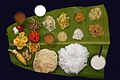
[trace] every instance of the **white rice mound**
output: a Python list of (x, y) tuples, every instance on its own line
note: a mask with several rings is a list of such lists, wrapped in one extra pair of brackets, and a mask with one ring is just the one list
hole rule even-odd
[(87, 61), (88, 59), (87, 58), (89, 57), (89, 53), (86, 47), (83, 46), (77, 43), (73, 44), (71, 44), (67, 46), (64, 47), (66, 48), (62, 48), (58, 51), (59, 59), (59, 64), (62, 69), (67, 73), (70, 74), (70, 73), (77, 74), (86, 66), (87, 66)]

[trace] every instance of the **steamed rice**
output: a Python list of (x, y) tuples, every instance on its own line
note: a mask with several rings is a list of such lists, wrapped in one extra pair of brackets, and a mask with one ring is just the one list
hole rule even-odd
[(86, 66), (87, 66), (87, 58), (89, 57), (89, 53), (86, 47), (83, 46), (77, 43), (73, 44), (71, 44), (67, 46), (64, 47), (66, 48), (62, 48), (58, 51), (59, 59), (59, 64), (62, 69), (67, 73), (70, 74), (70, 73), (77, 74)]

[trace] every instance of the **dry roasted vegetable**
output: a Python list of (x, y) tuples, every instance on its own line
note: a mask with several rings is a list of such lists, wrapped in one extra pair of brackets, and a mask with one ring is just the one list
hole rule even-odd
[(29, 30), (32, 31), (38, 31), (41, 25), (38, 21), (33, 18), (30, 18), (29, 23)]
[(104, 31), (102, 27), (98, 24), (94, 24), (96, 25), (89, 25), (89, 29), (90, 33), (92, 36), (92, 37), (97, 38), (104, 35)]
[(29, 37), (30, 41), (36, 43), (40, 41), (40, 34), (38, 32), (34, 31), (33, 31), (29, 33)]
[(31, 54), (28, 53), (28, 50), (26, 50), (26, 51), (22, 53), (22, 56), (25, 58), (27, 62), (30, 61), (31, 57)]
[(24, 13), (22, 12), (17, 12), (14, 17), (16, 19), (14, 20), (20, 23), (23, 23), (25, 21), (26, 17)]
[(57, 18), (57, 21), (58, 23), (61, 27), (63, 29), (67, 28), (70, 24), (70, 17), (65, 13), (60, 13), (62, 14), (58, 17), (60, 18)]
[(77, 12), (75, 15), (75, 19), (76, 21), (81, 23), (81, 22), (85, 21), (83, 20), (85, 19), (83, 14), (81, 13), (83, 12)]
[(13, 44), (18, 48), (16, 49), (22, 49), (25, 45), (26, 47), (26, 43), (28, 40), (27, 36), (25, 36), (25, 32), (23, 32), (19, 33), (19, 35), (13, 40)]
[(15, 50), (8, 49), (8, 51), (12, 52), (16, 57), (22, 64), (27, 65), (25, 58), (21, 55), (23, 54), (18, 53), (17, 50), (13, 49)]
[(37, 43), (33, 43), (29, 42), (28, 46), (26, 47), (28, 47), (30, 52), (33, 53), (34, 53), (40, 50), (40, 43), (39, 42)]

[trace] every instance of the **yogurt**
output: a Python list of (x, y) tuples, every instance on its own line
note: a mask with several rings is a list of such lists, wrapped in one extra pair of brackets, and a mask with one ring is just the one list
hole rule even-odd
[(101, 56), (99, 57), (98, 55), (94, 55), (96, 56), (93, 56), (91, 60), (91, 64), (92, 68), (96, 70), (100, 70), (104, 68), (106, 63), (106, 62), (103, 56)]

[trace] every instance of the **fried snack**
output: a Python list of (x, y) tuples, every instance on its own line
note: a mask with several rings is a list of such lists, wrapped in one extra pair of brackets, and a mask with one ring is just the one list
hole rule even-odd
[(28, 53), (28, 50), (26, 50), (26, 51), (22, 53), (22, 55), (26, 60), (27, 62), (30, 61), (32, 56), (30, 56), (32, 55)]
[(22, 49), (25, 45), (26, 47), (26, 43), (24, 42), (20, 42), (17, 47), (17, 49)]
[(40, 43), (39, 42), (37, 43), (32, 43), (30, 41), (27, 47), (29, 48), (29, 50), (32, 54), (40, 50)]
[(62, 14), (58, 17), (60, 18), (57, 18), (57, 21), (59, 25), (60, 25), (63, 30), (66, 28), (70, 25), (70, 17), (65, 13), (60, 13)]
[(15, 46), (19, 46), (18, 45), (20, 41), (20, 37), (17, 36), (13, 41), (13, 43)]
[(27, 35), (26, 37), (24, 32), (23, 32), (19, 33), (19, 34), (14, 40), (13, 38), (13, 43), (17, 48), (18, 49), (20, 50), (21, 49), (25, 46), (26, 46), (26, 44), (28, 40)]
[(63, 30), (61, 33), (60, 31), (58, 35), (57, 36), (58, 40), (62, 42), (66, 41), (67, 39), (67, 35)]
[(27, 42), (28, 40), (27, 36), (23, 36), (21, 40), (23, 42)]
[(46, 49), (41, 49), (43, 50), (38, 51), (35, 56), (33, 64), (33, 67), (34, 71), (38, 72), (47, 73), (52, 72), (56, 69), (57, 65), (57, 55), (55, 51), (50, 50)]
[(17, 12), (14, 17), (16, 22), (23, 23), (25, 21), (26, 17), (24, 13), (22, 12)]
[(96, 25), (89, 25), (89, 29), (90, 33), (92, 36), (92, 37), (96, 38), (100, 37), (104, 35), (104, 31), (102, 27), (98, 24), (94, 24)]
[(77, 12), (75, 15), (75, 20), (80, 23), (84, 21), (84, 19), (85, 19), (83, 14), (81, 13), (83, 12)]
[(45, 35), (44, 36), (44, 40), (46, 44), (52, 44), (55, 40), (55, 38), (53, 34), (49, 33)]
[(20, 32), (18, 37), (21, 37), (25, 36), (25, 32)]

